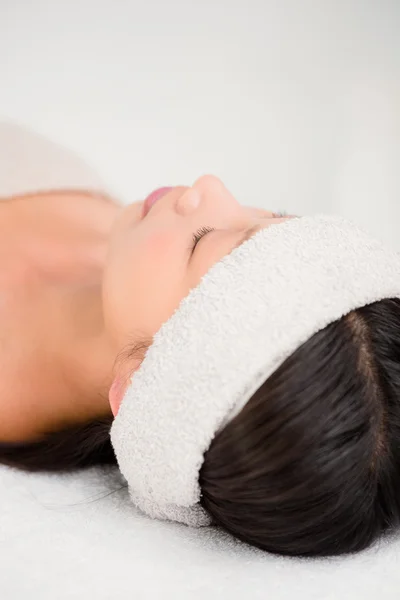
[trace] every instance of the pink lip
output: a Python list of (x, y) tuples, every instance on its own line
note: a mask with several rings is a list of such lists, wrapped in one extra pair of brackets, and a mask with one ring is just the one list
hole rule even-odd
[(174, 188), (170, 186), (171, 187), (165, 187), (159, 188), (154, 191), (144, 200), (143, 207), (142, 217), (144, 218), (148, 213), (150, 209), (157, 201), (171, 190)]

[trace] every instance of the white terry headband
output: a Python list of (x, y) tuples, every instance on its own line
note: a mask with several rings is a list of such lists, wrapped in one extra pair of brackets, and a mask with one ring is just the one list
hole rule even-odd
[(174, 520), (194, 526), (210, 525), (211, 517), (200, 505), (199, 473), (205, 453), (217, 432), (239, 412), (265, 380), (299, 347), (321, 329), (353, 310), (384, 298), (400, 297), (400, 255), (382, 245), (345, 219), (330, 216), (296, 218), (261, 230), (213, 266), (183, 300), (175, 312), (157, 333), (140, 367), (132, 378), (110, 432), (112, 442), (121, 471), (128, 483), (132, 501), (150, 517)]

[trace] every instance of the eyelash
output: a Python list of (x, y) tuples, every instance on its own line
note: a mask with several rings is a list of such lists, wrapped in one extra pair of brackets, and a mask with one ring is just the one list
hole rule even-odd
[[(200, 240), (208, 233), (215, 230), (215, 228), (209, 227), (201, 227), (197, 232), (193, 234), (193, 242), (190, 248), (189, 248), (192, 254)], [(286, 211), (279, 211), (275, 213), (273, 213), (273, 217), (276, 218), (284, 217), (286, 215)]]
[(191, 252), (193, 253), (197, 245), (201, 238), (205, 236), (208, 233), (215, 230), (215, 228), (207, 227), (202, 227), (202, 228), (197, 231), (197, 232), (193, 234), (193, 242), (190, 248)]

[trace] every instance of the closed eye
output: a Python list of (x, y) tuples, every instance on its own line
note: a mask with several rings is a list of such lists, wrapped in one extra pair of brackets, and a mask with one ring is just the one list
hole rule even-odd
[[(251, 227), (245, 230), (243, 234), (239, 240), (235, 244), (231, 250), (232, 250), (238, 247), (242, 244), (249, 239), (261, 228), (259, 224), (256, 224)], [(215, 230), (215, 228), (203, 227), (194, 234), (193, 235), (193, 243), (189, 249), (192, 255), (196, 247), (200, 240), (208, 233)]]
[(197, 232), (193, 234), (193, 242), (189, 249), (191, 253), (192, 254), (193, 254), (196, 247), (200, 240), (208, 233), (215, 230), (215, 228), (207, 227), (202, 227), (202, 228), (197, 231)]

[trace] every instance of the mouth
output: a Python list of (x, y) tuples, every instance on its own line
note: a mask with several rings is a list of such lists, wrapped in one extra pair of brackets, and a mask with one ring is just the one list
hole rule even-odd
[(170, 186), (166, 187), (159, 188), (155, 190), (144, 200), (143, 204), (142, 219), (147, 215), (151, 208), (156, 202), (174, 188)]

